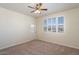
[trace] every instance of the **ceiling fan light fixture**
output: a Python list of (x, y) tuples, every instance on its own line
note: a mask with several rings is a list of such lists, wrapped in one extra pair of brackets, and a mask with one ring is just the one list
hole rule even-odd
[(37, 10), (33, 13), (37, 13), (39, 14), (42, 13), (38, 10)]
[(28, 6), (28, 7), (33, 9), (35, 10), (31, 11), (31, 13), (40, 14), (42, 10), (43, 11), (47, 11), (49, 9), (45, 8), (42, 8), (43, 3), (42, 5), (42, 3), (40, 3), (36, 4), (33, 8), (32, 6)]

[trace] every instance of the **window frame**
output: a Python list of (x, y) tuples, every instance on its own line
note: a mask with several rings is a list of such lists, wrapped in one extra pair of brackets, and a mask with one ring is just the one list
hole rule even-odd
[[(65, 18), (64, 16), (58, 16), (56, 17), (51, 17), (43, 20), (43, 31), (45, 32), (50, 32), (57, 33), (64, 33), (65, 31)], [(53, 26), (52, 23), (53, 18), (56, 18), (56, 24), (53, 25), (56, 26), (56, 30), (57, 31), (53, 32), (52, 27)], [(59, 17), (63, 17), (63, 21), (64, 23), (62, 24), (58, 24), (58, 19)], [(48, 20), (51, 19), (51, 24), (50, 27), (51, 25), (51, 30), (49, 31), (48, 28)], [(63, 25), (63, 31), (61, 32), (62, 31), (59, 32), (58, 27), (58, 26), (62, 25)], [(45, 31), (44, 28), (44, 24), (45, 26), (44, 22), (46, 19), (47, 23), (47, 30)]]

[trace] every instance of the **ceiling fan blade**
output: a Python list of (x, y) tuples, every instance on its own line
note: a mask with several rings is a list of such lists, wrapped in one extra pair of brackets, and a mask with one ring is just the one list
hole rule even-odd
[(32, 13), (36, 11), (34, 10), (32, 11), (30, 12)]
[(28, 6), (29, 8), (36, 9), (34, 7)]
[(49, 9), (40, 9), (43, 10), (47, 11)]

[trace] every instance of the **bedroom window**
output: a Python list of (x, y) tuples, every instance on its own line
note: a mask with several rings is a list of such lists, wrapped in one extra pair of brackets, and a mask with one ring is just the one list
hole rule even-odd
[(44, 20), (44, 28), (43, 26), (44, 30), (44, 31), (53, 32), (64, 32), (64, 17), (62, 15), (61, 17), (57, 17), (49, 18)]
[(47, 20), (44, 20), (44, 31), (47, 31)]
[(58, 32), (64, 32), (64, 17), (58, 17)]
[(52, 22), (51, 26), (52, 28), (52, 32), (56, 32), (56, 18), (52, 18), (51, 22)]
[(51, 28), (51, 18), (48, 18), (47, 23), (47, 30), (49, 31), (53, 30)]

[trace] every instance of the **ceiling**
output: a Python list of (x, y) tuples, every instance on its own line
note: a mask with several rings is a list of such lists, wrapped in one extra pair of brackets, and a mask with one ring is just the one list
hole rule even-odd
[(35, 3), (0, 3), (0, 7), (2, 7), (15, 11), (23, 14), (28, 15), (35, 17), (38, 17), (47, 15), (51, 13), (60, 12), (61, 11), (70, 9), (75, 8), (79, 8), (79, 3), (43, 3), (43, 6), (42, 7), (49, 9), (46, 11), (42, 11), (42, 13), (40, 14), (31, 13), (29, 12), (33, 10), (33, 9), (26, 7), (29, 6), (35, 6)]

